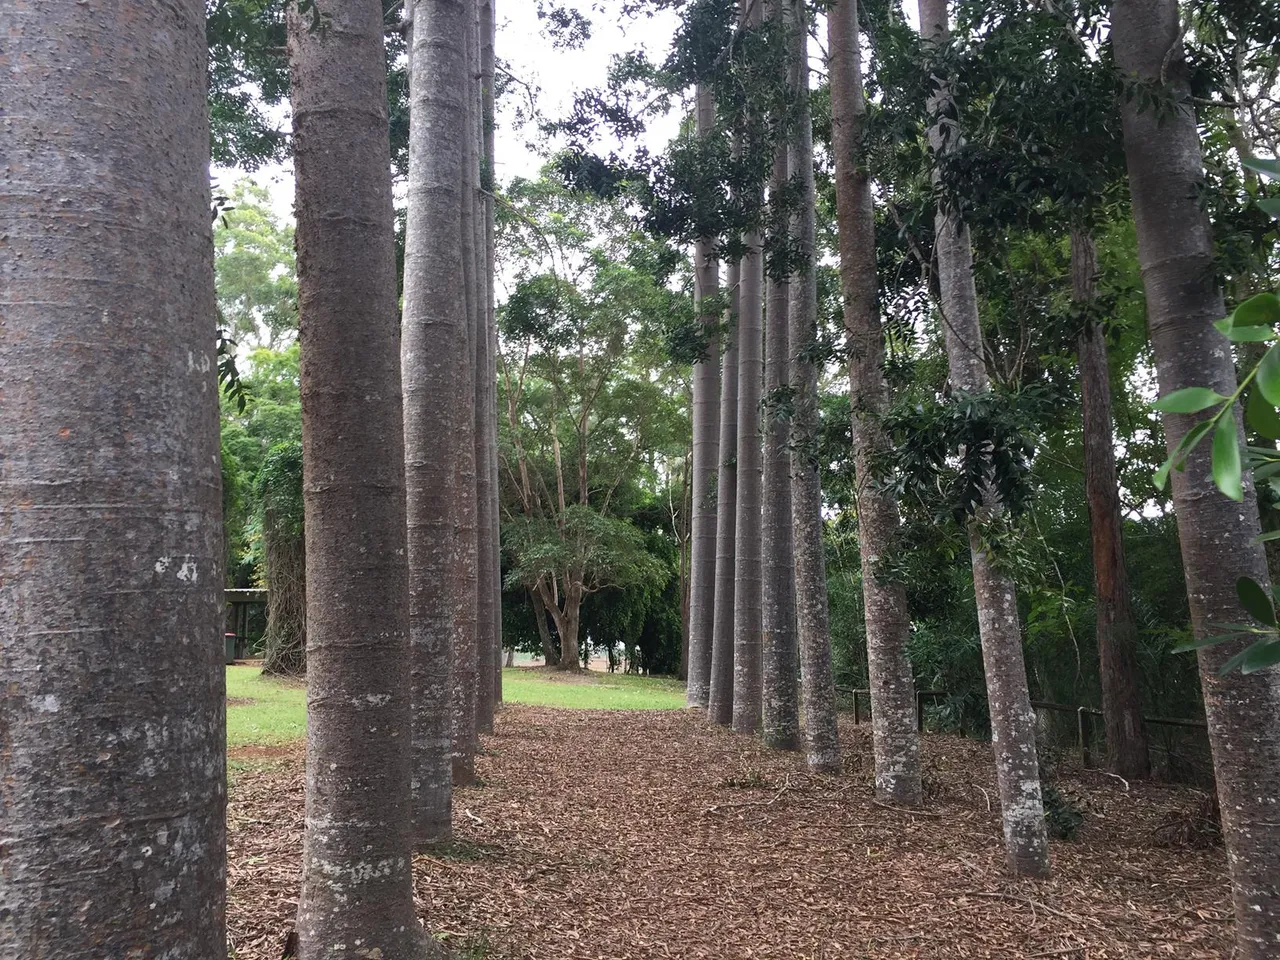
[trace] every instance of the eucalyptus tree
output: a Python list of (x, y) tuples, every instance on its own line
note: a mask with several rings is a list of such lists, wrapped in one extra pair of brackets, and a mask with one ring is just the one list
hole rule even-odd
[(891, 492), (881, 488), (874, 464), (890, 447), (881, 421), (890, 401), (884, 373), (884, 337), (879, 314), (873, 199), (865, 152), (867, 109), (862, 80), (862, 53), (856, 0), (838, 0), (828, 9), (828, 27), (834, 159), (841, 274), (848, 359), (858, 525), (875, 755), (877, 795), (884, 801), (916, 806), (922, 801), (920, 744), (916, 720), (915, 686), (907, 651), (911, 623), (905, 588), (882, 568), (894, 548), (899, 525), (898, 505)]
[[(773, 163), (768, 186), (769, 227), (767, 239), (764, 394), (766, 410), (763, 441), (761, 538), (762, 542), (761, 632), (762, 654), (762, 733), (765, 744), (777, 749), (799, 748), (798, 670), (793, 547), (791, 516), (791, 480), (787, 422), (780, 409), (781, 394), (789, 388), (790, 367), (788, 343), (789, 293), (788, 275), (789, 219), (786, 200), (790, 174), (786, 140), (780, 136), (773, 150)], [(776, 35), (785, 37), (787, 0), (769, 0), (766, 16)], [(785, 97), (771, 111), (770, 119), (776, 131), (784, 131), (789, 113)], [(778, 77), (785, 84), (787, 64), (784, 58)]]
[(288, 11), (295, 166), (308, 598), (308, 658), (306, 801), (298, 939), (301, 960), (333, 956), (334, 944), (348, 944), (370, 956), (424, 956), (428, 946), (415, 914), (411, 874), (410, 759), (410, 681), (404, 665), (410, 656), (404, 458), (395, 250), (382, 11), (379, 0)]
[(735, 596), (735, 539), (736, 535), (739, 356), (738, 334), (741, 270), (739, 261), (732, 260), (727, 271), (727, 298), (729, 305), (724, 326), (721, 371), (719, 459), (716, 492), (716, 551), (714, 613), (708, 705), (708, 718), (711, 722), (728, 726), (733, 716)]
[(221, 642), (223, 570), (210, 202), (204, 4), (188, 0), (162, 6), (129, 0), (110, 9), (41, 0), (5, 7), (5, 187), (0, 198), (0, 233), (5, 236), (0, 341), (0, 657), (6, 681), (0, 775), (4, 862), (0, 894), (0, 951), (8, 956), (88, 958), (130, 955), (143, 943), (151, 954), (193, 960), (225, 954), (225, 708)]
[(822, 494), (816, 452), (819, 427), (818, 368), (816, 205), (814, 174), (812, 109), (810, 104), (808, 52), (808, 16), (804, 0), (789, 0), (788, 38), (789, 63), (788, 80), (796, 117), (789, 145), (789, 166), (799, 185), (798, 210), (795, 215), (793, 243), (800, 263), (790, 279), (788, 348), (791, 366), (791, 456), (795, 583), (802, 703), (807, 761), (811, 770), (835, 772), (840, 764), (823, 539)]
[[(1035, 736), (1035, 715), (1030, 703), (1015, 585), (1010, 575), (998, 564), (989, 536), (1004, 511), (995, 484), (988, 479), (978, 484), (981, 501), (969, 522), (968, 532), (1007, 856), (1014, 873), (1042, 878), (1049, 873), (1048, 847)], [(940, 203), (935, 216), (934, 253), (938, 266), (939, 309), (944, 329), (951, 387), (959, 394), (977, 398), (990, 392), (975, 288), (969, 230), (954, 208)], [(929, 141), (934, 157), (944, 156), (955, 147), (962, 133), (947, 119), (954, 111), (946, 79), (941, 79), (931, 95)], [(927, 50), (937, 55), (945, 50), (950, 36), (947, 0), (919, 0), (920, 28)], [(992, 469), (990, 455), (984, 451), (968, 451), (980, 457), (980, 471), (989, 479)]]
[[(1266, 557), (1256, 538), (1260, 532), (1253, 485), (1248, 472), (1240, 473), (1239, 412), (1218, 416), (1211, 449), (1195, 442), (1215, 420), (1200, 411), (1215, 404), (1180, 404), (1173, 395), (1187, 396), (1186, 387), (1207, 388), (1227, 398), (1236, 395), (1236, 374), (1228, 342), (1215, 326), (1226, 311), (1213, 268), (1215, 253), (1209, 223), (1198, 197), (1203, 180), (1201, 151), (1177, 4), (1171, 0), (1117, 0), (1112, 7), (1112, 47), (1126, 95), (1122, 108), (1124, 143), (1148, 309), (1148, 321), (1170, 455), (1183, 460), (1183, 468), (1172, 472), (1172, 486), (1195, 635), (1201, 642), (1240, 616), (1235, 585), (1240, 577), (1266, 583)], [(1236, 915), (1236, 953), (1250, 960), (1273, 955), (1280, 938), (1280, 832), (1275, 825), (1280, 783), (1280, 673), (1273, 668), (1246, 674), (1220, 671), (1249, 641), (1204, 645), (1199, 660)], [(1218, 488), (1234, 486), (1232, 498)]]
[(463, 177), (462, 142), (467, 134), (463, 102), (465, 3), (417, 1), (412, 8), (410, 92), (411, 112), (401, 353), (404, 411), (411, 660), (413, 758), (411, 784), (415, 845), (448, 838), (451, 832), (452, 681), (455, 609), (450, 590), (460, 489), (455, 465), (461, 448), (472, 442), (464, 427), (467, 398), (460, 385), (469, 362), (461, 254)]

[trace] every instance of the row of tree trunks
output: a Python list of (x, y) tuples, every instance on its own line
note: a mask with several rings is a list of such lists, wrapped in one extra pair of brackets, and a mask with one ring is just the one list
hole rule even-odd
[(150, 955), (189, 960), (225, 955), (225, 691), (221, 636), (225, 614), (210, 206), (204, 3), (125, 0), (110, 7), (35, 0), (4, 7), (4, 186), (0, 200), (0, 303), (0, 659), (4, 675), (0, 794), (4, 865), (0, 888), (0, 953), (12, 957), (126, 957), (144, 945)]
[(883, 371), (884, 342), (879, 313), (872, 191), (862, 149), (868, 115), (862, 82), (861, 51), (856, 0), (838, 0), (828, 12), (828, 27), (840, 268), (846, 330), (859, 539), (871, 698), (877, 796), (883, 801), (915, 806), (922, 802), (921, 766), (914, 679), (906, 650), (910, 632), (910, 614), (903, 584), (882, 579), (881, 562), (892, 550), (899, 525), (898, 506), (892, 496), (879, 490), (872, 462), (889, 447), (880, 422), (889, 405), (889, 394)]
[[(1021, 627), (1013, 579), (1000, 567), (983, 539), (983, 525), (1004, 509), (990, 489), (985, 504), (969, 525), (971, 556), (1007, 856), (1011, 869), (1017, 874), (1040, 877), (1049, 875), (1049, 860), (1035, 734), (1035, 715), (1031, 706), (1022, 647)], [(988, 392), (990, 385), (985, 364), (968, 228), (955, 213), (939, 206), (935, 218), (935, 249), (939, 286), (939, 309), (944, 329), (951, 387), (959, 393), (973, 395)], [(955, 147), (961, 132), (945, 120), (950, 93), (945, 84), (935, 88), (930, 97), (930, 146), (936, 155)], [(946, 46), (949, 36), (947, 0), (918, 0), (922, 38), (936, 50)]]
[[(410, 630), (404, 453), (396, 269), (382, 6), (377, 0), (354, 0), (331, 8), (323, 32), (295, 5), (288, 12), (294, 134), (308, 597), (308, 724), (302, 886), (297, 915), (298, 955), (305, 960), (330, 957), (335, 944), (360, 944), (371, 956), (422, 957), (428, 949), (414, 909), (411, 868), (410, 737), (392, 734), (410, 730)], [(225, 945), (217, 943), (205, 955), (221, 955)], [(201, 910), (185, 922), (203, 922)]]
[[(1116, 0), (1111, 16), (1116, 63), (1126, 81), (1159, 85), (1172, 99), (1172, 111), (1140, 110), (1140, 98), (1127, 98), (1122, 106), (1123, 134), (1152, 345), (1161, 395), (1190, 386), (1207, 387), (1230, 397), (1237, 384), (1230, 345), (1211, 325), (1226, 312), (1214, 269), (1214, 249), (1207, 215), (1199, 200), (1204, 174), (1176, 0)], [(1202, 648), (1199, 663), (1236, 913), (1237, 954), (1246, 960), (1274, 957), (1280, 946), (1280, 715), (1280, 670), (1219, 676), (1221, 665), (1241, 649), (1242, 641)], [(1209, 444), (1201, 444), (1182, 470), (1172, 472), (1173, 495), (1195, 636), (1202, 639), (1243, 617), (1234, 584), (1243, 575), (1265, 584), (1269, 576), (1263, 548), (1255, 543), (1259, 528), (1255, 489), (1246, 470), (1243, 504), (1223, 497), (1212, 481)], [(1201, 416), (1165, 414), (1163, 419), (1170, 453)]]
[[(716, 332), (720, 318), (706, 304), (714, 304), (719, 293), (718, 266), (714, 251), (714, 239), (700, 238), (695, 245), (695, 309), (707, 336), (706, 352), (694, 366), (692, 390), (693, 429), (692, 450), (692, 530), (690, 556), (689, 644), (687, 702), (689, 706), (706, 708), (709, 703), (713, 646), (717, 509), (715, 504), (719, 455), (720, 342)], [(700, 87), (696, 94), (696, 129), (700, 136), (711, 136), (715, 126), (715, 104), (710, 90)]]

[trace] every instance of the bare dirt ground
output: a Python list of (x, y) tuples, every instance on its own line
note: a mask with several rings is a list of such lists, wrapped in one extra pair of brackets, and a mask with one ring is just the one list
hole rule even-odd
[[(1053, 845), (1054, 878), (1046, 882), (1013, 881), (1004, 872), (998, 821), (989, 746), (940, 735), (926, 739), (928, 809), (919, 815), (878, 806), (872, 799), (869, 728), (842, 727), (847, 772), (838, 777), (811, 777), (798, 756), (771, 753), (688, 712), (592, 712), (506, 706), (477, 766), (484, 784), (457, 792), (454, 850), (416, 859), (419, 911), (427, 926), (467, 957), (555, 960), (930, 958), (1224, 958), (1230, 955), (1231, 920), (1222, 850), (1171, 849), (1156, 838), (1157, 827), (1196, 805), (1193, 792), (1161, 786), (1124, 785), (1093, 771), (1063, 772), (1059, 785), (1087, 809), (1078, 840)], [(302, 826), (302, 748), (298, 744), (261, 766), (236, 773), (230, 801), (230, 929), (236, 960), (278, 960), (296, 905)]]

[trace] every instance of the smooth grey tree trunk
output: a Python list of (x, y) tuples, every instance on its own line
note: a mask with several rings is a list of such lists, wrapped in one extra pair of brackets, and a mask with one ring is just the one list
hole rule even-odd
[[(798, 662), (791, 510), (791, 483), (788, 427), (785, 418), (775, 409), (768, 410), (765, 419), (762, 465), (762, 720), (764, 744), (776, 749), (798, 750), (800, 741), (798, 706)], [(789, 383), (789, 286), (786, 278), (766, 269), (765, 363), (764, 386), (765, 396), (775, 396), (778, 390)], [(789, 180), (788, 149), (785, 143), (777, 144), (769, 189), (770, 203), (779, 208)], [(785, 23), (786, 0), (769, 0), (765, 14), (777, 23)], [(787, 231), (786, 218), (774, 216), (774, 230)], [(780, 130), (784, 125), (784, 111), (778, 109), (773, 117)]]
[(453, 777), (455, 786), (474, 782), (474, 755), (478, 744), (477, 709), (479, 675), (478, 632), (478, 536), (475, 385), (477, 376), (474, 361), (481, 309), (478, 296), (477, 235), (479, 164), (477, 75), (478, 43), (476, 24), (476, 0), (463, 0), (466, 17), (462, 98), (464, 114), (464, 135), (462, 145), (461, 239), (460, 244), (463, 272), (463, 296), (467, 333), (467, 350), (457, 387), (466, 400), (459, 418), (468, 440), (459, 451), (457, 462), (459, 495), (454, 502), (455, 544), (450, 587), (454, 606), (453, 717)]
[[(1123, 131), (1140, 258), (1147, 296), (1149, 328), (1161, 395), (1190, 386), (1207, 387), (1231, 396), (1237, 382), (1229, 344), (1211, 325), (1225, 313), (1221, 292), (1214, 283), (1213, 246), (1208, 220), (1199, 202), (1203, 171), (1196, 121), (1190, 102), (1177, 5), (1171, 0), (1116, 0), (1112, 13), (1114, 54), (1124, 82), (1156, 83), (1175, 101), (1173, 111), (1142, 111), (1133, 99), (1123, 105)], [(1273, 668), (1248, 675), (1218, 676), (1221, 665), (1241, 648), (1236, 642), (1202, 648), (1199, 661), (1236, 914), (1237, 956), (1249, 960), (1275, 957), (1280, 949), (1280, 718), (1280, 670)], [(1236, 596), (1235, 581), (1244, 575), (1266, 584), (1267, 566), (1263, 549), (1252, 541), (1260, 533), (1255, 492), (1248, 471), (1244, 479), (1244, 503), (1233, 503), (1217, 491), (1211, 478), (1208, 442), (1189, 458), (1185, 471), (1173, 471), (1173, 494), (1195, 636), (1211, 636), (1221, 625), (1246, 619)], [(1164, 424), (1170, 452), (1199, 417), (1165, 414)]]
[(817, 277), (816, 214), (808, 56), (808, 23), (804, 0), (790, 0), (790, 62), (789, 79), (798, 119), (792, 135), (789, 158), (792, 176), (800, 178), (800, 208), (795, 220), (795, 244), (804, 263), (790, 281), (789, 345), (794, 402), (791, 426), (792, 509), (797, 623), (806, 752), (809, 769), (822, 772), (837, 772), (840, 766), (835, 690), (832, 670), (828, 604), (823, 539), (822, 495), (816, 453), (819, 428), (818, 389), (819, 371), (811, 356), (817, 341)]
[(716, 553), (713, 639), (708, 718), (715, 723), (729, 726), (733, 715), (735, 591), (735, 552), (737, 485), (736, 467), (738, 394), (738, 318), (740, 294), (740, 263), (732, 262), (728, 269), (728, 295), (730, 304), (722, 363), (719, 449), (720, 457), (717, 486)]
[[(1132, 610), (1126, 571), (1119, 483), (1115, 457), (1109, 363), (1104, 331), (1099, 323), (1089, 320), (1077, 340), (1082, 403), (1082, 432), (1086, 495), (1089, 509), (1095, 588), (1096, 630), (1108, 764), (1114, 773), (1127, 779), (1149, 779), (1151, 772), (1148, 741), (1142, 715), (1142, 704), (1137, 657), (1138, 628)], [(1095, 300), (1096, 253), (1092, 237), (1083, 226), (1071, 232), (1071, 260), (1074, 300), (1085, 308)]]
[(483, 89), (483, 107), (485, 166), (482, 176), (486, 248), (486, 277), (484, 282), (487, 299), (488, 370), (489, 403), (485, 411), (490, 470), (493, 480), (489, 488), (491, 529), (489, 547), (492, 554), (493, 628), (494, 659), (493, 696), (495, 705), (502, 703), (502, 603), (499, 478), (497, 368), (498, 337), (494, 287), (496, 275), (495, 193), (496, 187), (495, 135), (496, 17), (494, 0), (481, 0), (481, 74)]
[(301, 960), (331, 958), (337, 943), (387, 958), (425, 956), (427, 943), (415, 914), (411, 874), (409, 614), (400, 350), (382, 8), (378, 0), (352, 0), (324, 11), (330, 18), (324, 31), (311, 29), (309, 16), (290, 6), (288, 16), (294, 134), (308, 600), (306, 808), (298, 937)]
[(485, 19), (485, 7), (492, 20), (492, 8), (488, 0), (479, 0), (476, 6), (475, 118), (474, 133), (479, 159), (477, 189), (474, 198), (476, 209), (476, 228), (475, 407), (475, 449), (477, 484), (477, 731), (492, 734), (496, 701), (495, 679), (499, 658), (496, 613), (497, 552), (493, 543), (496, 502), (493, 495), (496, 476), (491, 449), (492, 427), (496, 427), (496, 407), (492, 389), (494, 381), (490, 374), (490, 327), (492, 286), (490, 280), (488, 185), (491, 141), (486, 109), (486, 82), (483, 69), (483, 55), (488, 29)]
[[(1029, 698), (1015, 585), (982, 540), (984, 523), (1003, 509), (999, 501), (989, 494), (983, 510), (969, 525), (971, 556), (1007, 858), (1013, 873), (1046, 878), (1050, 868), (1035, 736), (1035, 717)], [(951, 386), (961, 394), (980, 394), (990, 390), (984, 359), (968, 227), (954, 215), (940, 207), (935, 216), (935, 247), (940, 293), (939, 307), (944, 328)], [(942, 45), (949, 37), (947, 0), (919, 0), (920, 27), (926, 44)], [(928, 134), (934, 153), (953, 147), (961, 133), (953, 127), (945, 132), (941, 121), (933, 123)], [(949, 94), (945, 87), (930, 94), (930, 114), (942, 115)]]
[(198, 960), (225, 956), (225, 689), (222, 653), (224, 554), (222, 538), (203, 4), (122, 0), (111, 7), (33, 0), (5, 4), (3, 17), (3, 183), (0, 193), (0, 557), (0, 956), (78, 960), (131, 956), (144, 943), (148, 956)]
[(762, 640), (761, 578), (762, 574), (762, 460), (760, 403), (763, 383), (763, 263), (761, 237), (757, 231), (746, 236), (748, 254), (741, 259), (738, 331), (737, 486), (733, 630), (733, 677), (732, 729), (748, 735), (760, 731), (762, 716)]
[(404, 399), (413, 720), (412, 796), (415, 846), (444, 841), (451, 836), (452, 780), (452, 674), (454, 606), (449, 588), (453, 562), (454, 506), (458, 495), (455, 465), (461, 448), (471, 441), (464, 428), (466, 400), (458, 386), (468, 356), (463, 278), (460, 238), (465, 114), (463, 99), (465, 9), (461, 0), (417, 0), (413, 6), (410, 88), (410, 132), (401, 359)]
[(884, 340), (879, 311), (872, 191), (861, 143), (866, 134), (867, 111), (863, 88), (857, 0), (838, 0), (828, 13), (834, 155), (841, 278), (847, 343), (858, 524), (872, 713), (877, 795), (882, 801), (917, 807), (922, 801), (920, 742), (917, 725), (914, 677), (907, 653), (911, 619), (903, 584), (881, 579), (881, 562), (893, 549), (900, 521), (896, 500), (877, 485), (873, 464), (890, 446), (880, 423), (890, 401), (884, 374)]
[[(696, 311), (708, 335), (707, 355), (693, 366), (692, 431), (692, 500), (693, 508), (690, 571), (690, 611), (687, 704), (692, 707), (706, 707), (709, 703), (713, 641), (716, 552), (716, 506), (719, 452), (720, 343), (714, 332), (719, 323), (718, 311), (705, 307), (709, 300), (714, 305), (719, 295), (719, 267), (715, 258), (713, 238), (701, 238), (695, 245), (694, 268)], [(715, 126), (715, 107), (710, 91), (700, 87), (697, 92), (696, 121), (698, 135), (709, 137)]]

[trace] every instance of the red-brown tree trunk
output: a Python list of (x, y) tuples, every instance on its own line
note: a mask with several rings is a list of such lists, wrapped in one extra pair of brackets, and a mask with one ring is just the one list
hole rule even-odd
[[(1079, 336), (1078, 351), (1081, 383), (1083, 455), (1095, 577), (1096, 631), (1108, 760), (1111, 770), (1125, 779), (1148, 779), (1151, 771), (1147, 736), (1142, 718), (1142, 698), (1138, 680), (1137, 625), (1131, 608), (1125, 561), (1122, 516), (1115, 456), (1108, 357), (1104, 331), (1091, 320)], [(1071, 232), (1071, 253), (1074, 301), (1086, 305), (1095, 300), (1096, 254), (1091, 236), (1082, 227)]]

